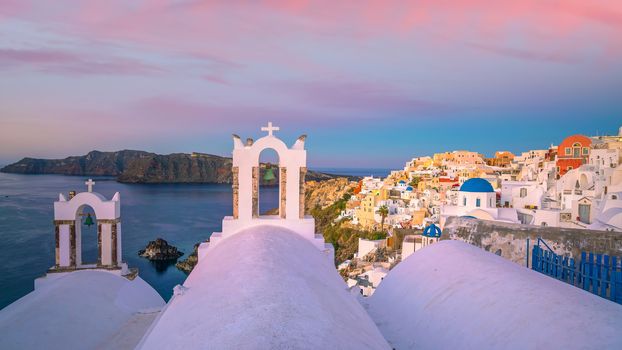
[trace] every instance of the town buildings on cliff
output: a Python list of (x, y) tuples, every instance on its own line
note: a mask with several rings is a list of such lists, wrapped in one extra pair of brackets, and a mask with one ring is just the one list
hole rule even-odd
[(494, 158), (485, 158), (476, 152), (462, 151), (438, 153), (431, 156), (416, 157), (406, 163), (402, 170), (394, 171), (385, 179), (369, 177), (362, 180), (341, 217), (351, 219), (353, 224), (366, 229), (374, 230), (379, 228), (383, 217), (379, 212), (379, 208), (385, 206), (390, 209), (383, 221), (391, 228), (422, 228), (431, 222), (440, 223), (442, 228), (447, 217), (460, 216), (528, 225), (622, 231), (622, 167), (618, 167), (622, 160), (622, 127), (618, 135), (590, 137), (575, 135), (567, 137), (557, 146), (552, 145), (547, 149), (526, 151), (517, 156), (505, 151), (496, 152)]
[[(363, 300), (356, 288), (348, 289), (333, 264), (333, 249), (315, 229), (315, 219), (306, 215), (304, 206), (306, 161), (305, 136), (300, 136), (290, 148), (273, 134), (278, 128), (268, 124), (266, 137), (244, 143), (234, 134), (233, 167), (233, 214), (223, 219), (221, 232), (215, 233), (198, 248), (198, 263), (183, 284), (176, 286), (168, 304), (123, 261), (120, 194), (109, 200), (92, 191), (92, 180), (87, 183), (89, 190), (68, 198), (61, 194), (55, 206), (56, 263), (44, 277), (36, 280), (34, 291), (0, 311), (0, 338), (4, 349), (315, 349), (451, 349), (622, 348), (622, 337), (618, 326), (622, 316), (622, 306), (513, 263), (491, 253), (459, 241), (439, 241), (441, 229), (428, 224), (419, 250), (415, 238), (410, 256), (392, 270), (381, 266), (366, 274), (376, 293)], [(511, 210), (494, 212), (495, 186), (482, 180), (461, 179), (461, 167), (478, 169), (486, 165), (471, 152), (439, 156), (458, 167), (452, 170), (448, 165), (428, 165), (426, 171), (452, 179), (443, 197), (438, 189), (417, 196), (415, 176), (395, 173), (379, 186), (377, 179), (364, 180), (375, 188), (361, 188), (359, 192), (386, 206), (396, 203), (398, 208), (386, 215), (406, 218), (419, 209), (427, 213), (418, 225), (444, 215), (429, 209), (445, 201), (468, 201), (461, 208), (474, 205), (495, 219), (510, 217)], [(274, 149), (279, 157), (279, 214), (266, 216), (259, 214), (259, 156), (264, 149)], [(98, 231), (98, 261), (88, 265), (80, 259), (81, 215), (86, 207), (94, 209)], [(403, 211), (401, 203), (416, 203)], [(368, 254), (381, 247), (372, 245)]]

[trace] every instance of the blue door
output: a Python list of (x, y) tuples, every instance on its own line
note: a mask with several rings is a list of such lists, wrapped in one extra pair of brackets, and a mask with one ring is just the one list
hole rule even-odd
[(589, 224), (590, 210), (590, 205), (588, 204), (579, 204), (579, 221), (584, 223)]

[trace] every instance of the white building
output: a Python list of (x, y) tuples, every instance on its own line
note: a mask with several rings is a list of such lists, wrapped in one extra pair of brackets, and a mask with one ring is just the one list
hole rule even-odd
[(378, 249), (387, 247), (387, 239), (373, 240), (369, 240), (361, 238), (358, 238), (358, 250), (355, 257), (362, 258), (368, 254), (374, 252)]
[(483, 179), (479, 178), (473, 178), (466, 181), (460, 188), (457, 205), (441, 205), (440, 225), (442, 229), (447, 218), (451, 216), (465, 216), (480, 219), (515, 223), (519, 222), (516, 209), (512, 208), (497, 208), (496, 203), (496, 193), (490, 183)]

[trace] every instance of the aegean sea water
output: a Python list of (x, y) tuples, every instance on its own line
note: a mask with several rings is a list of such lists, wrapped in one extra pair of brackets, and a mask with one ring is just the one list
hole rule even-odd
[[(172, 264), (154, 264), (136, 254), (144, 248), (149, 241), (161, 237), (184, 252), (183, 260), (192, 252), (194, 244), (208, 238), (212, 232), (220, 232), (222, 218), (232, 213), (231, 185), (224, 184), (122, 184), (109, 177), (95, 177), (94, 190), (110, 199), (118, 190), (121, 194), (121, 207), (123, 259), (128, 265), (139, 269), (139, 275), (159, 292), (166, 301), (170, 298), (174, 286), (183, 282), (187, 275)], [(87, 177), (54, 175), (24, 175), (0, 173), (0, 309), (33, 290), (35, 278), (43, 276), (54, 263), (54, 243), (53, 202), (57, 200), (59, 193), (67, 194), (70, 190), (85, 191)], [(95, 226), (88, 228), (83, 226), (83, 256), (87, 262), (96, 259), (97, 240)], [(278, 187), (262, 187), (260, 194), (260, 212), (277, 207), (278, 199)], [(360, 176), (389, 174), (387, 169), (332, 169), (321, 169), (331, 173)]]
[[(174, 286), (183, 282), (187, 275), (176, 268), (174, 264), (158, 265), (138, 256), (137, 252), (145, 247), (148, 241), (161, 237), (184, 252), (183, 259), (192, 252), (194, 244), (208, 238), (212, 232), (220, 231), (222, 217), (232, 213), (231, 185), (222, 184), (124, 184), (116, 182), (113, 178), (95, 178), (94, 191), (100, 193), (110, 200), (116, 191), (121, 192), (121, 207), (123, 259), (128, 265), (139, 269), (139, 275), (159, 292), (166, 301), (170, 298)], [(87, 177), (54, 175), (21, 175), (0, 173), (0, 309), (33, 290), (35, 278), (43, 276), (54, 263), (54, 243), (53, 204), (61, 192), (65, 194), (70, 190), (85, 191)], [(96, 226), (83, 227), (83, 257), (96, 258), (97, 241)], [(276, 207), (279, 188), (261, 188), (260, 197), (260, 211)]]

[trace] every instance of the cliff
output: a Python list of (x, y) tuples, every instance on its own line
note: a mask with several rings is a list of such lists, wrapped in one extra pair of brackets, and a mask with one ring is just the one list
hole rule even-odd
[[(113, 152), (92, 151), (83, 156), (74, 156), (61, 159), (45, 159), (25, 158), (16, 163), (3, 167), (0, 172), (24, 174), (50, 174), (92, 176), (115, 176), (119, 182), (130, 183), (231, 183), (231, 158), (213, 155), (196, 153), (192, 154), (179, 153), (163, 155), (143, 151), (127, 150)], [(306, 179), (319, 181), (335, 178), (333, 175), (309, 171)], [(263, 185), (276, 185), (276, 180), (269, 182), (264, 182)], [(274, 167), (274, 173), (278, 178), (278, 168)], [(266, 166), (262, 164), (262, 169)]]
[(323, 181), (317, 181), (307, 178), (305, 189), (305, 208), (308, 213), (316, 207), (325, 208), (340, 200), (345, 194), (353, 190), (356, 184), (352, 182), (347, 177), (341, 177), (330, 179)]

